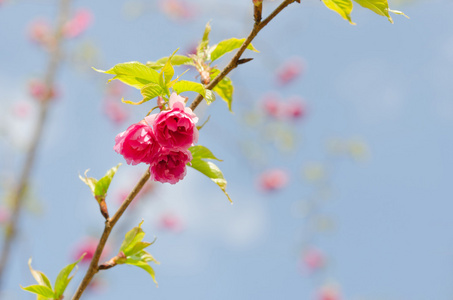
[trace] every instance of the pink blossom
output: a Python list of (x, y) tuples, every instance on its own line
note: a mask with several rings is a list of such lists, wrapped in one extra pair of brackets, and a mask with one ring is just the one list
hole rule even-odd
[(160, 3), (160, 7), (163, 12), (168, 16), (176, 20), (181, 21), (179, 20), (189, 19), (194, 16), (194, 11), (193, 7), (189, 5), (186, 1), (180, 0), (161, 0)]
[(124, 122), (128, 117), (128, 112), (124, 109), (126, 108), (117, 101), (107, 100), (105, 102), (104, 100), (103, 110), (104, 112), (110, 120), (116, 124), (120, 124)]
[(281, 107), (280, 109), (281, 103), (279, 102), (281, 102), (278, 95), (274, 93), (269, 93), (264, 96), (262, 100), (263, 106), (264, 111), (270, 116), (276, 118), (280, 117), (280, 113)]
[(21, 118), (25, 118), (26, 117), (30, 114), (31, 108), (30, 104), (26, 102), (20, 102), (13, 105), (13, 112), (14, 116)]
[(73, 18), (66, 23), (63, 29), (63, 33), (65, 37), (70, 38), (74, 38), (80, 35), (91, 25), (93, 18), (93, 16), (90, 10), (86, 9), (81, 9), (76, 12), (76, 13)]
[[(93, 257), (99, 242), (98, 240), (92, 237), (86, 237), (83, 239), (76, 245), (74, 255), (74, 260), (75, 260), (79, 259), (85, 252), (85, 255), (81, 262), (84, 263), (90, 263)], [(106, 247), (103, 252), (102, 257), (108, 254), (108, 248)]]
[(175, 232), (180, 232), (183, 228), (183, 226), (181, 218), (177, 215), (173, 213), (164, 213), (159, 219), (159, 226), (164, 229)]
[(6, 207), (2, 206), (0, 208), (0, 224), (6, 224), (10, 218), (10, 212)]
[(305, 116), (306, 110), (306, 106), (302, 98), (295, 96), (297, 97), (292, 97), (285, 105), (285, 114), (288, 118), (297, 119), (301, 118)]
[(29, 82), (29, 92), (31, 96), (35, 99), (39, 101), (50, 100), (55, 98), (57, 93), (55, 89), (56, 88), (51, 88), (49, 95), (47, 94), (48, 92), (46, 85), (41, 81), (37, 79), (34, 79)]
[(37, 19), (32, 21), (29, 25), (28, 30), (28, 34), (31, 41), (36, 43), (42, 45), (46, 46), (50, 44), (53, 39), (53, 38), (50, 25), (47, 20), (43, 19)]
[(281, 85), (285, 85), (291, 82), (296, 79), (296, 78), (302, 74), (304, 67), (304, 65), (302, 59), (298, 57), (295, 57), (291, 58), (280, 66), (276, 73), (277, 77), (277, 82)]
[(180, 180), (184, 178), (187, 172), (186, 168), (186, 164), (192, 160), (192, 156), (189, 150), (179, 150), (174, 151), (166, 148), (161, 148), (160, 150), (154, 158), (150, 165), (150, 169), (151, 175), (150, 179), (164, 183), (167, 182), (171, 184), (175, 184)]
[(326, 285), (322, 287), (321, 288), (318, 292), (317, 300), (340, 300), (341, 298), (341, 296), (338, 287), (334, 285)]
[(117, 97), (121, 96), (125, 91), (128, 86), (119, 81), (115, 80), (114, 80), (107, 85), (107, 91), (106, 91), (108, 96)]
[(155, 139), (152, 128), (143, 121), (132, 125), (125, 131), (116, 136), (114, 150), (123, 156), (129, 165), (130, 164), (135, 165), (143, 162), (148, 163), (150, 162), (159, 150), (159, 146)]
[(325, 263), (325, 259), (323, 254), (319, 249), (315, 248), (310, 248), (303, 252), (303, 260), (304, 264), (309, 271), (315, 271), (323, 267)]
[(272, 191), (280, 189), (284, 187), (288, 184), (289, 178), (289, 176), (286, 171), (279, 169), (272, 169), (264, 172), (263, 172), (259, 178), (259, 184), (261, 188), (265, 191)]
[(151, 126), (153, 126), (155, 135), (158, 142), (163, 147), (176, 150), (176, 149), (185, 150), (198, 141), (198, 131), (196, 125), (198, 119), (191, 109), (185, 106), (184, 98), (172, 92), (169, 101), (170, 110), (166, 110), (162, 111), (158, 114), (151, 115), (145, 118), (146, 122)]

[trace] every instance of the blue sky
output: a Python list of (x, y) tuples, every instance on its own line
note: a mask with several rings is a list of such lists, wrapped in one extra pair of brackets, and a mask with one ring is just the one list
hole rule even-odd
[[(255, 60), (233, 71), (231, 78), (235, 84), (234, 114), (229, 113), (222, 100), (196, 110), (202, 120), (211, 114), (211, 121), (200, 131), (200, 142), (225, 161), (219, 164), (228, 180), (228, 190), (235, 203), (231, 205), (214, 184), (193, 170), (177, 185), (158, 185), (155, 192), (120, 224), (111, 247), (115, 253), (122, 235), (143, 219), (148, 239), (158, 237), (150, 251), (162, 264), (155, 267), (159, 289), (141, 269), (120, 266), (101, 274), (105, 284), (100, 290), (86, 295), (85, 299), (177, 299), (314, 299), (315, 291), (325, 284), (338, 284), (344, 299), (359, 300), (451, 299), (453, 292), (453, 247), (451, 190), (453, 103), (453, 22), (450, 15), (452, 4), (446, 0), (419, 1), (399, 6), (411, 19), (395, 16), (393, 24), (357, 6), (351, 15), (357, 26), (351, 26), (316, 0), (293, 5), (260, 33), (253, 45), (262, 52), (246, 54)], [(33, 283), (26, 262), (32, 256), (34, 266), (54, 279), (61, 268), (69, 262), (77, 242), (86, 235), (99, 236), (104, 224), (89, 191), (77, 177), (87, 169), (96, 178), (123, 159), (112, 150), (115, 135), (145, 115), (149, 107), (131, 107), (129, 120), (119, 126), (111, 123), (102, 112), (105, 83), (109, 77), (90, 70), (91, 65), (104, 70), (119, 62), (155, 60), (172, 53), (176, 48), (187, 49), (200, 38), (206, 22), (211, 21), (213, 42), (232, 37), (245, 37), (251, 25), (249, 2), (190, 1), (197, 9), (194, 18), (176, 21), (163, 14), (154, 2), (144, 6), (143, 14), (131, 19), (124, 14), (125, 7), (140, 7), (144, 2), (76, 1), (73, 6), (91, 8), (95, 17), (94, 24), (83, 36), (65, 44), (69, 58), (81, 44), (94, 45), (98, 54), (92, 62), (75, 64), (67, 59), (57, 79), (63, 94), (53, 107), (33, 177), (34, 194), (42, 207), (41, 214), (25, 213), (6, 285), (5, 299), (34, 299), (18, 287)], [(33, 104), (27, 92), (27, 80), (41, 74), (47, 61), (46, 54), (27, 40), (26, 31), (29, 22), (39, 16), (54, 18), (54, 1), (15, 1), (0, 5), (0, 126), (4, 135), (0, 137), (0, 171), (2, 178), (16, 178), (11, 173), (21, 165), (21, 151), (33, 126), (33, 113), (26, 119), (15, 119), (10, 112), (15, 103), (22, 101)], [(303, 96), (307, 105), (307, 117), (297, 122), (274, 122), (262, 116), (260, 100), (268, 91), (275, 91), (286, 99), (293, 95)], [(268, 195), (257, 189), (257, 177), (263, 170), (280, 167), (290, 172), (289, 186)], [(328, 263), (324, 270), (308, 276), (298, 268), (301, 251), (307, 242), (326, 253)], [(279, 87), (275, 82), (275, 71), (288, 57), (302, 57), (306, 66), (302, 76), (287, 86)], [(368, 155), (363, 161), (329, 152), (327, 145), (333, 139), (366, 144)], [(146, 166), (121, 166), (112, 184), (110, 196), (133, 183)], [(159, 229), (158, 218), (165, 212), (176, 213), (184, 222), (185, 228), (180, 234)], [(281, 151), (267, 138), (273, 125), (294, 137), (295, 147)], [(327, 174), (320, 182), (304, 180), (303, 173), (310, 164), (320, 166)], [(247, 142), (258, 150), (246, 157), (242, 149)], [(313, 218), (306, 215), (307, 206), (317, 208)], [(262, 121), (250, 126), (250, 113)], [(139, 92), (129, 90), (128, 97), (138, 100)], [(80, 281), (85, 269), (81, 267), (73, 282)], [(324, 229), (313, 229), (311, 225), (323, 223)], [(68, 291), (77, 287), (74, 282)]]

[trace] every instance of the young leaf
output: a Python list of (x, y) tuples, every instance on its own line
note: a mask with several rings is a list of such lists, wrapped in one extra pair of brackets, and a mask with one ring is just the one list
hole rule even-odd
[(51, 284), (50, 281), (45, 274), (39, 271), (33, 269), (31, 265), (32, 259), (30, 258), (28, 262), (29, 268), (32, 275), (39, 285), (46, 286), (52, 290), (53, 289)]
[(210, 178), (213, 182), (217, 184), (227, 197), (232, 204), (232, 200), (226, 191), (227, 183), (220, 169), (213, 163), (209, 161), (205, 161), (204, 159), (218, 159), (214, 156), (210, 150), (205, 147), (199, 145), (188, 148), (190, 152), (191, 151), (193, 158), (191, 162), (188, 165)]
[(326, 7), (336, 12), (345, 19), (349, 21), (351, 25), (355, 25), (356, 24), (352, 22), (350, 15), (352, 11), (353, 5), (351, 0), (322, 0)]
[[(173, 55), (171, 58), (171, 63), (173, 66), (188, 65), (193, 65), (192, 60), (192, 58), (182, 55)], [(155, 62), (147, 62), (147, 64), (146, 65), (154, 69), (161, 69), (166, 63), (170, 58), (171, 57), (163, 57), (161, 58)]]
[(118, 165), (108, 170), (104, 177), (103, 177), (99, 180), (97, 182), (95, 186), (94, 193), (95, 196), (105, 196), (107, 193), (109, 186), (121, 163), (118, 164)]
[(383, 16), (387, 17), (390, 22), (393, 23), (393, 21), (389, 14), (389, 8), (387, 0), (353, 0), (363, 7), (371, 10), (377, 14)]
[(57, 297), (52, 289), (46, 286), (42, 285), (30, 285), (32, 286), (24, 287), (20, 287), (24, 290), (38, 295), (38, 297), (40, 296), (45, 298), (46, 299), (58, 299), (58, 297)]
[[(234, 88), (231, 79), (227, 77), (224, 77), (213, 89), (213, 91), (217, 93), (227, 104), (230, 111), (231, 113), (232, 111), (232, 104), (233, 98), (232, 100)], [(213, 78), (217, 77), (220, 72), (220, 70), (213, 68), (210, 75), (212, 79)]]
[(96, 71), (108, 74), (116, 75), (108, 81), (111, 81), (117, 79), (124, 83), (134, 87), (140, 89), (145, 85), (151, 82), (159, 83), (159, 73), (155, 70), (139, 62), (133, 61), (135, 62), (131, 62), (121, 63), (116, 65), (112, 68), (106, 71), (100, 70), (93, 68)]
[(64, 292), (67, 286), (71, 280), (72, 280), (73, 276), (69, 277), (69, 276), (78, 263), (82, 260), (85, 255), (85, 252), (77, 261), (73, 263), (68, 265), (62, 269), (58, 275), (56, 280), (55, 283), (55, 294), (54, 298), (59, 299)]
[(126, 260), (126, 264), (137, 266), (145, 270), (152, 278), (157, 287), (158, 285), (158, 284), (155, 278), (155, 273), (152, 267), (145, 262), (141, 261), (135, 260), (129, 258)]
[[(233, 38), (231, 38), (220, 42), (216, 45), (212, 46), (210, 50), (210, 57), (211, 61), (215, 61), (216, 60), (225, 54), (234, 50), (241, 47), (244, 42), (245, 42), (245, 38), (241, 39)], [(260, 52), (251, 44), (250, 43), (246, 48), (255, 52)]]
[(156, 264), (160, 264), (153, 256), (146, 251), (144, 250), (142, 250), (129, 257), (130, 259), (147, 262), (153, 262)]
[(202, 84), (195, 82), (184, 80), (183, 80), (176, 82), (172, 87), (177, 94), (179, 94), (186, 91), (193, 91), (198, 93), (202, 95), (205, 99), (208, 104), (215, 100), (215, 97), (211, 91), (206, 89), (205, 88)]
[(203, 35), (202, 40), (198, 46), (197, 49), (197, 56), (202, 57), (204, 56), (208, 46), (209, 42), (209, 36), (211, 29), (210, 23), (208, 22), (205, 27), (205, 29)]
[(120, 252), (123, 252), (127, 257), (135, 253), (131, 252), (131, 250), (133, 250), (136, 244), (142, 241), (145, 234), (141, 227), (144, 221), (141, 221), (139, 225), (128, 232), (125, 236), (125, 238), (122, 243), (120, 247)]
[(142, 104), (148, 101), (157, 96), (161, 95), (165, 92), (164, 91), (160, 84), (152, 83), (148, 83), (141, 88), (141, 93), (144, 98), (140, 101), (138, 102), (134, 102), (127, 100), (122, 99), (122, 102), (128, 104), (137, 105)]
[(84, 174), (85, 177), (81, 177), (83, 176), (79, 175), (80, 180), (81, 180), (87, 185), (88, 185), (93, 194), (94, 195), (95, 195), (95, 191), (97, 180), (97, 179), (91, 177), (87, 177), (87, 172), (90, 170), (88, 169), (87, 169)]

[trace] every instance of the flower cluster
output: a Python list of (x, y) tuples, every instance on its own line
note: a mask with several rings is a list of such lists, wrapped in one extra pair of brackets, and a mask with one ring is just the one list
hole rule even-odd
[(198, 130), (196, 126), (198, 119), (191, 109), (185, 106), (184, 98), (173, 92), (169, 99), (169, 110), (164, 110), (157, 114), (150, 115), (140, 122), (132, 125), (125, 131), (116, 136), (114, 150), (125, 158), (128, 164), (135, 165), (141, 163), (145, 163), (150, 165), (151, 179), (156, 181), (174, 184), (183, 179), (186, 174), (186, 164), (192, 160), (192, 156), (188, 148), (198, 141)]

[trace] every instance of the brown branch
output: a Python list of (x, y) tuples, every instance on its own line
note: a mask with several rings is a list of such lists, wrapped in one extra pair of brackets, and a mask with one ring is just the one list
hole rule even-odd
[(68, 20), (71, 0), (61, 0), (58, 15), (58, 19), (54, 35), (55, 39), (49, 50), (49, 61), (45, 75), (44, 84), (46, 91), (39, 108), (39, 115), (34, 134), (31, 138), (31, 142), (26, 155), (25, 161), (12, 197), (12, 205), (10, 218), (6, 227), (4, 239), (0, 256), (0, 285), (2, 284), (5, 271), (10, 255), (12, 245), (17, 234), (17, 229), (21, 210), (25, 196), (30, 175), (34, 165), (35, 160), (47, 118), (50, 101), (52, 97), (52, 88), (54, 84), (61, 57), (62, 48), (63, 27), (67, 20)]
[[(245, 51), (252, 41), (263, 28), (277, 15), (286, 7), (297, 0), (284, 0), (268, 17), (261, 22), (255, 23), (251, 31), (245, 41), (225, 68), (220, 72), (218, 76), (213, 79), (206, 87), (206, 89), (212, 90), (216, 85), (234, 69), (239, 65), (239, 61), (242, 55)], [(193, 110), (200, 104), (203, 99), (202, 95), (198, 94), (192, 103), (190, 107)]]
[[(113, 228), (130, 204), (146, 183), (150, 176), (150, 172), (148, 168), (147, 170), (115, 214), (112, 218), (106, 220), (104, 230), (89, 267), (72, 300), (78, 300), (84, 292), (97, 272), (102, 269), (107, 269), (114, 266), (99, 265), (100, 258), (108, 238)], [(205, 88), (212, 90), (230, 71), (238, 66), (238, 64), (246, 62), (247, 61), (240, 61), (241, 56), (247, 47), (256, 36), (262, 28), (264, 28), (273, 18), (287, 6), (298, 0), (284, 0), (266, 19), (261, 22), (255, 24), (251, 32), (230, 62), (215, 79), (208, 84)], [(190, 107), (193, 111), (197, 107), (202, 100), (202, 96), (200, 94), (193, 102)]]

